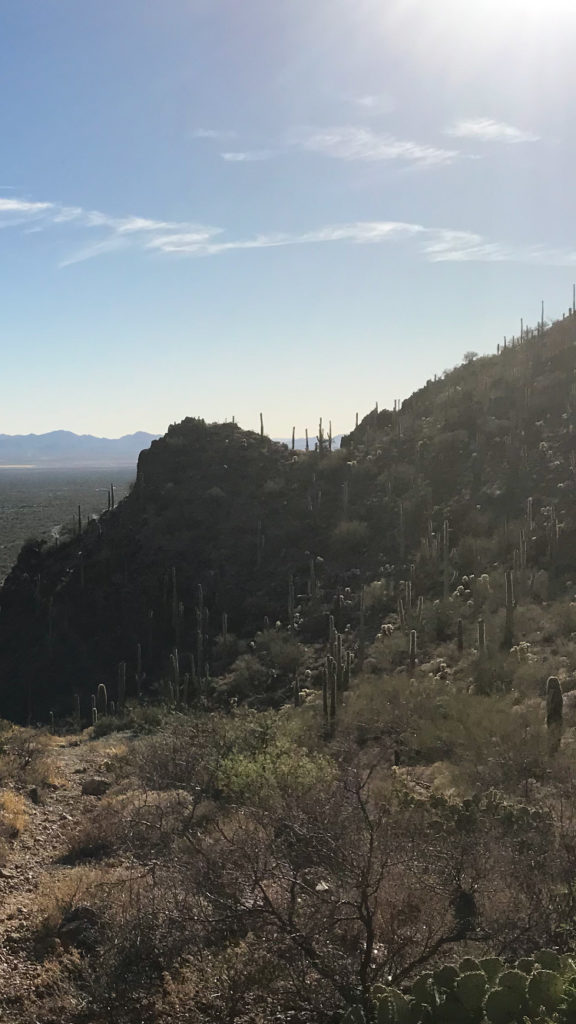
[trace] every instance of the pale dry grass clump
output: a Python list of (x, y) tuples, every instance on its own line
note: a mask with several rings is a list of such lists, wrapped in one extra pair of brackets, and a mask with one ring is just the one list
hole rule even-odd
[(27, 825), (29, 816), (25, 799), (18, 793), (10, 789), (5, 789), (0, 792), (0, 837), (4, 839), (15, 839), (23, 832)]

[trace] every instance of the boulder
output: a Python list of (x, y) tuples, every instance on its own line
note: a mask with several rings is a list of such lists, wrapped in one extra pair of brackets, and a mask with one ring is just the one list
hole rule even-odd
[(107, 793), (111, 786), (111, 782), (107, 779), (99, 777), (88, 777), (82, 781), (82, 785), (81, 789), (82, 795), (101, 796)]

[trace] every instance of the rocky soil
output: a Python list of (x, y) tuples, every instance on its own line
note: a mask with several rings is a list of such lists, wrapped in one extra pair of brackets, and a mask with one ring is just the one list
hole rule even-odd
[[(108, 737), (94, 741), (85, 737), (55, 737), (50, 752), (52, 783), (37, 790), (29, 787), (24, 791), (28, 820), (20, 835), (11, 843), (5, 863), (0, 869), (0, 1024), (16, 1024), (23, 1021), (39, 1024), (53, 1024), (50, 1017), (34, 1015), (39, 989), (51, 983), (46, 971), (46, 963), (35, 954), (34, 941), (40, 907), (62, 888), (67, 874), (76, 869), (61, 861), (67, 849), (67, 838), (76, 830), (84, 815), (92, 809), (99, 797), (85, 792), (105, 789), (110, 757), (121, 741)], [(92, 783), (101, 779), (99, 786)]]

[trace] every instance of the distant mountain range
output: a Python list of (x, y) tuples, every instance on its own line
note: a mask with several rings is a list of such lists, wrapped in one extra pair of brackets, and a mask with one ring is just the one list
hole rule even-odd
[(141, 431), (114, 439), (96, 437), (91, 435), (78, 435), (70, 431), (58, 430), (42, 434), (14, 435), (0, 434), (0, 466), (42, 466), (59, 467), (108, 466), (135, 465), (140, 451), (147, 447), (159, 436)]
[[(306, 440), (304, 436), (303, 438), (295, 438), (294, 446), (296, 450), (305, 450), (306, 446)], [(332, 446), (334, 450), (340, 448), (342, 434), (333, 435), (332, 442)], [(309, 434), (309, 450), (314, 451), (317, 440), (316, 434)], [(290, 448), (292, 443), (292, 438), (282, 437), (284, 438), (273, 438), (278, 442), (287, 444)]]

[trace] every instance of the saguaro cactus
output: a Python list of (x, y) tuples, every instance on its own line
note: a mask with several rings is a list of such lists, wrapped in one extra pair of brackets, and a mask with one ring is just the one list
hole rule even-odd
[(125, 704), (126, 690), (126, 662), (123, 661), (118, 664), (118, 680), (117, 701), (117, 705), (119, 712), (123, 709)]
[(107, 715), (108, 709), (108, 699), (106, 685), (100, 682), (97, 689), (96, 700), (96, 707), (99, 714), (104, 716)]
[(360, 669), (361, 669), (364, 663), (365, 653), (365, 589), (363, 584), (362, 586), (360, 596), (360, 611), (359, 634), (359, 642), (358, 657)]
[(202, 585), (198, 583), (197, 591), (196, 614), (196, 621), (197, 627), (196, 631), (197, 651), (197, 657), (196, 657), (198, 676), (201, 679), (203, 675), (204, 665), (204, 659), (203, 644), (204, 636), (203, 632), (204, 624), (204, 613), (203, 592)]
[(138, 642), (136, 652), (136, 669), (135, 676), (137, 696), (139, 700), (142, 692), (142, 684), (144, 677), (142, 669), (142, 651), (141, 644)]
[(293, 575), (289, 575), (288, 596), (288, 612), (290, 629), (292, 633), (294, 632), (295, 620), (295, 596), (294, 579)]
[(443, 558), (443, 599), (447, 601), (449, 594), (450, 572), (449, 558), (450, 550), (450, 532), (448, 519), (443, 521), (443, 540), (442, 544)]
[(79, 731), (81, 727), (81, 711), (80, 696), (76, 693), (74, 696), (74, 723), (77, 730)]
[(178, 650), (175, 646), (170, 656), (170, 664), (172, 675), (172, 682), (176, 703), (180, 703), (180, 673), (179, 654)]
[(559, 680), (556, 676), (550, 676), (547, 682), (546, 693), (546, 722), (548, 733), (548, 747), (550, 755), (554, 755), (560, 747), (562, 734), (563, 722), (563, 699), (561, 686)]
[(478, 631), (478, 649), (479, 655), (484, 655), (486, 651), (486, 637), (485, 622), (483, 618), (479, 618), (477, 623)]
[(513, 622), (515, 601), (514, 598), (514, 580), (512, 570), (507, 570), (505, 574), (505, 597), (506, 609), (505, 624), (503, 640), (503, 647), (510, 649), (513, 645)]
[(464, 651), (464, 638), (463, 621), (461, 617), (457, 621), (457, 648), (460, 653)]
[(417, 645), (417, 634), (415, 630), (411, 630), (409, 638), (409, 668), (412, 673), (415, 669), (416, 665)]

